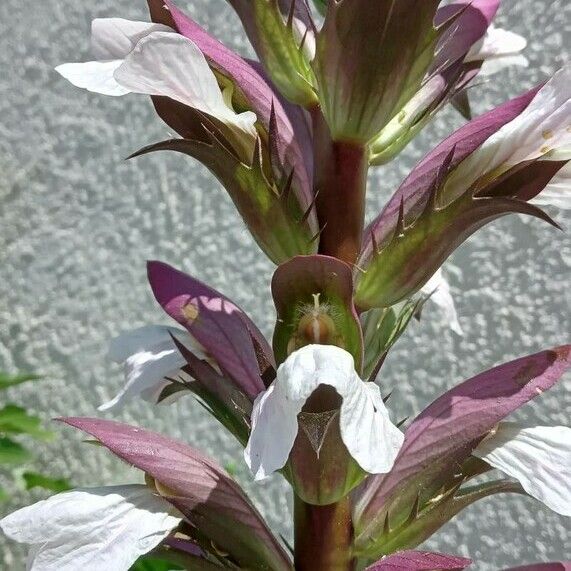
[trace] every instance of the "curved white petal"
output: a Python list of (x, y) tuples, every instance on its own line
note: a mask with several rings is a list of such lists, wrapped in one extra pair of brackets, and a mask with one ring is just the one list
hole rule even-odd
[(338, 347), (321, 345), (308, 345), (292, 353), (278, 369), (276, 379), (269, 389), (258, 396), (254, 404), (252, 419), (252, 431), (244, 453), (246, 462), (257, 480), (263, 479), (284, 466), (294, 443), (298, 430), (297, 417), (310, 395), (321, 385), (332, 386), (342, 399), (340, 414), (340, 426), (342, 440), (350, 453), (363, 469), (371, 473), (385, 473), (389, 471), (402, 444), (403, 434), (390, 420), (378, 386), (362, 381), (354, 369), (353, 358), (348, 352)]
[(520, 55), (508, 55), (487, 59), (482, 64), (479, 74), (481, 76), (490, 76), (508, 67), (529, 67), (529, 61), (524, 55), (518, 54)]
[(68, 63), (60, 65), (54, 69), (56, 71), (75, 86), (96, 93), (112, 96), (122, 96), (127, 94), (131, 91), (118, 84), (114, 77), (115, 70), (122, 64), (122, 60), (112, 60), (110, 61), (95, 61), (80, 63)]
[(93, 54), (96, 59), (101, 61), (123, 59), (133, 50), (135, 46), (141, 39), (154, 32), (160, 31), (165, 32), (174, 32), (170, 27), (160, 24), (141, 21), (135, 21), (119, 18), (99, 18), (92, 21), (91, 30), (91, 45)]
[[(165, 378), (176, 378), (183, 375), (181, 369), (186, 363), (170, 335), (174, 335), (186, 346), (201, 358), (205, 357), (202, 349), (192, 337), (184, 330), (162, 326), (147, 326), (121, 334), (110, 342), (109, 356), (113, 361), (124, 364), (125, 374), (125, 385), (117, 395), (110, 401), (100, 406), (99, 410), (119, 409), (136, 396), (150, 402), (157, 403), (164, 388), (171, 383)], [(168, 402), (172, 402), (183, 393), (176, 393)]]
[(493, 172), (496, 177), (513, 166), (533, 159), (549, 160), (571, 160), (571, 63), (562, 68), (542, 87), (528, 106), (521, 114), (486, 140), (481, 147), (468, 156), (447, 179), (446, 186), (450, 195), (454, 195), (453, 187), (468, 188), (480, 178)]
[(463, 331), (460, 325), (453, 298), (450, 292), (450, 286), (443, 276), (441, 268), (439, 268), (429, 281), (419, 290), (426, 295), (430, 295), (430, 300), (442, 309), (445, 318), (452, 330), (459, 335), (463, 335)]
[(254, 125), (256, 118), (253, 112), (235, 113), (225, 102), (217, 81), (204, 56), (197, 46), (190, 40), (181, 35), (162, 32), (154, 32), (139, 41), (132, 52), (126, 57), (124, 62), (115, 72), (115, 80), (130, 91), (144, 94), (166, 96), (171, 98), (216, 118), (229, 126), (253, 139), (256, 133)]
[(531, 202), (540, 205), (552, 205), (562, 209), (571, 209), (571, 161), (563, 167), (549, 183), (542, 192), (530, 201)]
[(473, 45), (465, 59), (466, 62), (479, 61), (483, 61), (488, 59), (517, 54), (525, 49), (527, 42), (525, 38), (508, 30), (503, 29), (490, 26), (483, 38)]
[(0, 529), (10, 538), (21, 543), (29, 544), (28, 571), (99, 571), (103, 569), (110, 571), (127, 571), (137, 559), (157, 546), (180, 522), (181, 518), (174, 515), (175, 511), (165, 500), (143, 485), (128, 485), (108, 487), (79, 489), (56, 495), (10, 514), (0, 521)]
[(483, 441), (472, 454), (519, 481), (526, 492), (543, 503), (556, 512), (566, 516), (571, 516), (571, 428), (562, 426), (551, 427), (541, 426), (523, 428), (514, 423), (505, 423), (499, 424), (497, 431)]

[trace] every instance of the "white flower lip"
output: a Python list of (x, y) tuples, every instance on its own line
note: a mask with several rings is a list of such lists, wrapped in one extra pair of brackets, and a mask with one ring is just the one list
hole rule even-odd
[(571, 162), (568, 162), (556, 175), (542, 191), (529, 202), (539, 205), (551, 205), (561, 209), (567, 210), (571, 209)]
[(157, 546), (181, 521), (173, 507), (145, 485), (124, 485), (107, 487), (78, 489), (56, 495), (10, 514), (0, 521), (0, 529), (11, 539), (31, 546), (27, 566), (28, 571), (99, 571), (103, 569), (111, 571), (127, 571), (137, 559)]
[(526, 38), (507, 30), (491, 25), (482, 39), (473, 45), (466, 57), (465, 62), (481, 61), (482, 63), (480, 74), (484, 76), (489, 76), (509, 66), (518, 66), (527, 67), (529, 63), (526, 57), (521, 54), (527, 45)]
[(150, 95), (166, 96), (207, 114), (234, 128), (238, 133), (249, 135), (253, 141), (256, 135), (255, 127), (256, 115), (249, 111), (242, 113), (235, 113), (226, 103), (217, 81), (200, 49), (189, 39), (179, 34), (167, 32), (154, 32), (140, 40), (113, 74), (119, 84), (133, 92)]
[[(99, 407), (100, 411), (119, 409), (136, 397), (140, 397), (147, 401), (156, 404), (164, 388), (170, 384), (169, 379), (188, 376), (181, 369), (186, 363), (172, 339), (171, 334), (201, 358), (206, 358), (201, 348), (194, 339), (184, 330), (165, 326), (152, 325), (142, 327), (122, 334), (111, 341), (109, 349), (109, 356), (113, 361), (124, 364), (125, 374), (125, 385), (113, 399)], [(171, 404), (185, 393), (176, 393), (162, 402)]]
[(252, 431), (244, 454), (246, 462), (257, 480), (263, 479), (284, 466), (288, 458), (298, 432), (298, 415), (309, 397), (321, 384), (333, 387), (342, 399), (339, 419), (342, 439), (349, 452), (364, 470), (371, 473), (386, 473), (391, 469), (404, 438), (402, 432), (391, 422), (377, 385), (363, 382), (354, 369), (353, 358), (348, 352), (338, 347), (322, 345), (308, 345), (292, 353), (278, 369), (276, 380), (268, 389), (257, 397), (252, 416)]
[(426, 295), (430, 295), (430, 300), (434, 302), (442, 311), (446, 320), (453, 331), (459, 335), (463, 335), (463, 331), (460, 324), (454, 302), (453, 298), (450, 292), (450, 286), (443, 276), (442, 270), (440, 267), (429, 281), (421, 288), (420, 292)]
[(168, 97), (203, 112), (226, 125), (238, 140), (245, 139), (241, 144), (248, 149), (253, 148), (257, 133), (255, 128), (256, 116), (252, 111), (236, 113), (226, 102), (216, 79), (200, 49), (189, 39), (177, 33), (167, 26), (145, 22), (132, 21), (119, 18), (95, 19), (92, 25), (92, 50), (97, 60), (83, 63), (69, 63), (58, 66), (55, 70), (76, 86), (97, 93), (114, 96), (136, 93)]
[(571, 127), (570, 123), (571, 111), (571, 63), (561, 69), (540, 89), (526, 109), (517, 117), (505, 125), (485, 141), (483, 145), (466, 158), (460, 164), (448, 178), (446, 185), (452, 196), (454, 188), (468, 188), (487, 174), (494, 173), (498, 176), (519, 164), (535, 160), (550, 160), (563, 161), (571, 159)]
[(473, 454), (508, 476), (518, 480), (527, 493), (561, 515), (571, 516), (571, 428), (562, 426), (537, 426), (526, 428), (510, 422), (499, 423), (497, 430), (478, 445)]
[(105, 18), (93, 20), (91, 41), (93, 54), (96, 60), (82, 63), (66, 63), (55, 68), (57, 72), (77, 87), (93, 92), (111, 96), (120, 96), (128, 94), (129, 90), (118, 84), (114, 77), (115, 70), (121, 65), (124, 59), (132, 50), (138, 41), (147, 35), (159, 31), (172, 31), (172, 29), (164, 25), (145, 22), (127, 20), (119, 18)]

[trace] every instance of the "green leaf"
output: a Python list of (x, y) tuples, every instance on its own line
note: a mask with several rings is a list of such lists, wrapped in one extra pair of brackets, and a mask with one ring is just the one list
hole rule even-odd
[(0, 465), (18, 465), (31, 460), (32, 454), (18, 443), (6, 437), (0, 438)]
[(25, 472), (22, 476), (25, 482), (26, 490), (30, 490), (36, 488), (41, 488), (58, 493), (71, 489), (72, 487), (68, 480), (63, 478), (52, 478), (38, 473), (30, 472)]
[(164, 571), (179, 570), (184, 568), (169, 562), (149, 556), (142, 556), (130, 569), (130, 571)]
[(53, 438), (53, 432), (45, 430), (41, 427), (41, 419), (35, 416), (29, 415), (24, 408), (11, 404), (7, 404), (4, 408), (0, 409), (0, 433), (25, 434), (37, 439), (46, 441)]
[(9, 497), (8, 493), (2, 488), (0, 486), (0, 502), (6, 501)]
[(0, 372), (0, 390), (3, 390), (13, 386), (32, 381), (40, 380), (42, 378), (37, 375), (24, 373), (16, 375), (12, 375), (5, 373)]

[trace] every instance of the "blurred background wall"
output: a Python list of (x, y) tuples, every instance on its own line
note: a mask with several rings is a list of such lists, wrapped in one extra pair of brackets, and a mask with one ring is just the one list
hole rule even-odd
[[(224, 292), (246, 309), (269, 336), (274, 318), (268, 285), (273, 268), (254, 245), (224, 191), (201, 165), (185, 157), (164, 153), (127, 162), (123, 158), (143, 145), (163, 139), (167, 132), (145, 97), (106, 98), (73, 88), (52, 70), (59, 63), (89, 59), (89, 26), (92, 18), (114, 16), (146, 20), (145, 0), (1, 0), (0, 17), (0, 369), (42, 372), (46, 382), (14, 389), (7, 396), (47, 418), (63, 415), (97, 415), (96, 406), (113, 395), (123, 381), (120, 369), (106, 360), (106, 341), (123, 330), (150, 323), (170, 323), (153, 299), (145, 280), (145, 260), (157, 258), (184, 269)], [(421, 322), (413, 325), (391, 354), (382, 379), (383, 391), (395, 389), (391, 401), (395, 418), (413, 415), (447, 387), (499, 362), (565, 342), (569, 332), (571, 244), (567, 235), (535, 220), (512, 216), (483, 229), (456, 252), (445, 266), (466, 335), (458, 337), (449, 330), (434, 307), (428, 306)], [(506, 509), (497, 509), (502, 496), (480, 502), (448, 525), (424, 547), (474, 557), (478, 570), (489, 571), (520, 562), (563, 558), (571, 553), (569, 522), (526, 498), (505, 497)], [(545, 79), (565, 61), (570, 43), (571, 5), (567, 0), (504, 0), (497, 23), (527, 37), (530, 68), (509, 70), (471, 91), (475, 113), (481, 112)], [(137, 401), (118, 417), (178, 437), (237, 467), (238, 476), (274, 527), (289, 536), (289, 499), (279, 478), (254, 486), (244, 466), (237, 445), (188, 397), (170, 408), (156, 408)], [(39, 467), (56, 475), (65, 474), (78, 486), (131, 482), (140, 476), (104, 452), (81, 443), (82, 435), (57, 425), (58, 441), (38, 448)], [(447, 108), (394, 165), (372, 172), (367, 215), (373, 216), (413, 164), (435, 143), (461, 124), (458, 114)], [(224, 0), (179, 0), (180, 5), (230, 46), (246, 54), (249, 50), (236, 18)], [(524, 421), (544, 423), (569, 423), (570, 393), (563, 383), (517, 415)], [(24, 569), (23, 550), (0, 539), (0, 568)], [(12, 503), (0, 505), (1, 515), (32, 499), (27, 494), (16, 494)], [(563, 227), (571, 228), (570, 214), (551, 210)]]

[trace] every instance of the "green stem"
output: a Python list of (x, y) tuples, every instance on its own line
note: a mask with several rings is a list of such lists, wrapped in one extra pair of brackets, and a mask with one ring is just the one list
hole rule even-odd
[(321, 233), (319, 247), (319, 253), (336, 257), (350, 264), (354, 264), (360, 251), (364, 224), (365, 200), (368, 164), (367, 150), (364, 145), (345, 141), (333, 141), (320, 109), (313, 109), (312, 115), (314, 138), (315, 189), (317, 193), (317, 210)]
[(354, 571), (357, 561), (352, 557), (351, 548), (353, 536), (350, 501), (348, 497), (336, 503), (324, 506), (310, 505), (295, 497), (294, 511), (295, 541), (294, 558), (296, 571)]

